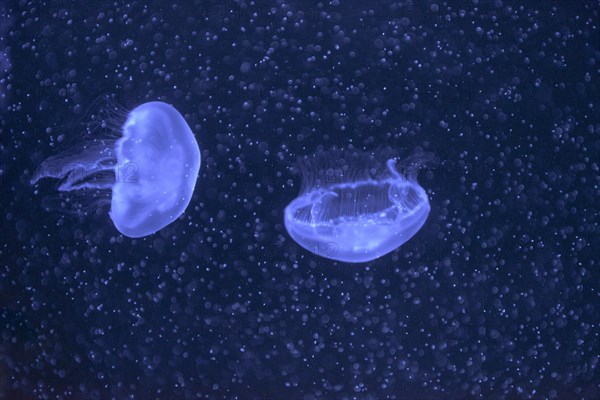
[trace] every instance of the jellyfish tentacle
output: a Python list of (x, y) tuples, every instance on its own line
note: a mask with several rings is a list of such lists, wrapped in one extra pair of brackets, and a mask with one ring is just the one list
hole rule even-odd
[[(70, 169), (57, 189), (60, 191), (69, 191), (87, 189), (110, 189), (115, 182), (114, 174), (101, 174), (106, 171), (113, 171), (115, 166), (107, 165), (100, 161), (91, 164), (81, 164)], [(101, 161), (114, 161), (107, 158)]]
[(388, 169), (392, 174), (395, 178), (404, 180), (405, 178), (400, 174), (396, 168), (396, 165), (397, 163), (395, 159), (392, 158), (387, 160), (386, 165)]
[(112, 180), (104, 176), (96, 187), (92, 184), (82, 187), (80, 184), (99, 172), (111, 170), (116, 162), (116, 158), (113, 154), (112, 150), (107, 150), (107, 146), (114, 144), (114, 141), (107, 143), (103, 141), (97, 141), (81, 146), (77, 146), (55, 156), (50, 157), (44, 161), (35, 171), (29, 183), (33, 185), (45, 178), (63, 179), (58, 189), (60, 191), (65, 191), (78, 190), (84, 188), (89, 188), (106, 189), (106, 183)]

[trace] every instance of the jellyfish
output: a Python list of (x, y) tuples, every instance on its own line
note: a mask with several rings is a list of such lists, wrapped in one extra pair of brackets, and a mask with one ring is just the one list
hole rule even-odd
[(139, 105), (127, 114), (118, 139), (97, 140), (69, 149), (42, 162), (31, 179), (32, 186), (45, 177), (62, 179), (58, 190), (64, 192), (78, 191), (99, 192), (112, 190), (109, 215), (118, 231), (125, 236), (136, 238), (147, 236), (167, 226), (182, 214), (190, 202), (195, 186), (200, 167), (201, 157), (199, 147), (190, 128), (181, 114), (173, 107), (163, 102), (149, 102)]
[(358, 263), (371, 261), (391, 252), (412, 238), (424, 224), (430, 211), (428, 196), (416, 179), (420, 166), (433, 160), (433, 155), (419, 149), (399, 164), (404, 168), (398, 170), (396, 158), (389, 158), (384, 164), (382, 160), (390, 151), (369, 154), (353, 153), (348, 163), (344, 161), (347, 155), (341, 157), (339, 152), (326, 152), (310, 160), (301, 163), (304, 185), (300, 195), (288, 204), (284, 212), (284, 222), (288, 233), (300, 246), (322, 257), (349, 263)]

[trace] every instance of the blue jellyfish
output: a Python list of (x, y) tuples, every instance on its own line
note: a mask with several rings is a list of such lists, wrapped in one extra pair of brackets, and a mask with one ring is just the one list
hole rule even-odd
[(71, 149), (43, 161), (30, 180), (32, 185), (44, 178), (63, 179), (58, 189), (64, 191), (94, 190), (99, 191), (112, 189), (111, 206), (109, 214), (115, 226), (123, 235), (134, 238), (146, 236), (158, 231), (171, 223), (182, 214), (190, 202), (200, 168), (201, 154), (193, 133), (183, 117), (174, 107), (162, 102), (147, 102), (129, 112), (122, 126), (122, 135), (119, 139), (97, 140), (75, 149)]
[(383, 169), (382, 157), (390, 154), (366, 154), (354, 153), (347, 162), (336, 152), (326, 152), (311, 160), (301, 162), (304, 185), (302, 193), (285, 208), (284, 221), (289, 235), (302, 247), (320, 256), (340, 261), (355, 263), (371, 261), (396, 249), (416, 234), (426, 221), (430, 210), (429, 200), (425, 191), (417, 182), (416, 176), (421, 165), (432, 160), (432, 155), (418, 150), (400, 164), (403, 168), (399, 172), (395, 158), (388, 158)]

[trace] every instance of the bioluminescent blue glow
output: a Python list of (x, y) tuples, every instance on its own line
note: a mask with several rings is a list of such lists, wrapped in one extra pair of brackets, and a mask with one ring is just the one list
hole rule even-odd
[[(112, 189), (110, 216), (117, 229), (124, 235), (133, 238), (147, 236), (167, 226), (184, 212), (191, 199), (200, 167), (201, 154), (193, 133), (183, 117), (174, 107), (162, 102), (150, 102), (141, 105), (129, 112), (122, 128), (122, 137), (116, 140), (95, 141), (77, 152), (71, 150), (46, 159), (39, 167), (30, 182), (35, 185), (40, 179), (49, 178), (64, 179), (59, 187), (60, 191)], [(111, 171), (115, 174), (105, 174)]]
[[(416, 177), (418, 166), (414, 164), (415, 156), (411, 160), (413, 164), (412, 169), (405, 175), (397, 170), (395, 159), (387, 159), (386, 169), (378, 173), (365, 173), (347, 170), (342, 172), (344, 179), (340, 179), (335, 168), (321, 169), (305, 168), (303, 179), (308, 182), (300, 196), (293, 200), (285, 209), (284, 220), (286, 228), (291, 237), (301, 246), (321, 256), (340, 261), (357, 263), (371, 261), (396, 249), (416, 234), (426, 221), (430, 210), (429, 200), (425, 191), (417, 182)], [(377, 157), (371, 157), (370, 165), (377, 161)], [(431, 154), (423, 154), (427, 158)]]

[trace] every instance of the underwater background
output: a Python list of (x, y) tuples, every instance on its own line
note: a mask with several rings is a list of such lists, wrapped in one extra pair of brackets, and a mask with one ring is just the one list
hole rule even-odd
[[(7, 399), (519, 399), (598, 399), (600, 395), (599, 201), (600, 197), (600, 3), (596, 1), (325, 1), (58, 1), (0, 1), (0, 209), (0, 398)], [(124, 238), (113, 226), (104, 192), (57, 193), (55, 181), (28, 184), (37, 165), (69, 143), (120, 133), (98, 123), (114, 103), (129, 111), (142, 103), (159, 100), (173, 105), (192, 127), (203, 158), (191, 204), (179, 219), (153, 235), (139, 239)], [(283, 226), (283, 208), (300, 193), (302, 178), (295, 166), (297, 158), (336, 147), (370, 151), (388, 147), (407, 157), (416, 147), (435, 155), (436, 162), (419, 171), (418, 180), (429, 196), (431, 211), (422, 229), (397, 251), (367, 263), (349, 264), (323, 258), (296, 245)]]

